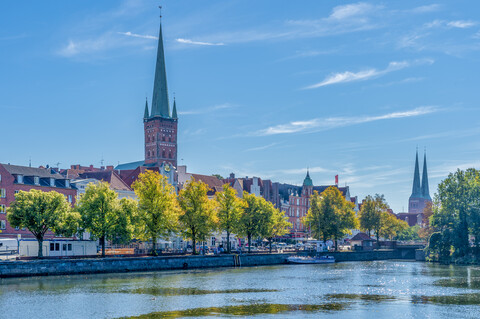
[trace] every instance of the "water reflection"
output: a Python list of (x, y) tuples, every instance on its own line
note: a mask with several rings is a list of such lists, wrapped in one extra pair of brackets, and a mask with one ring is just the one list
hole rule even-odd
[(250, 316), (262, 314), (276, 314), (288, 312), (295, 312), (291, 315), (302, 315), (302, 313), (325, 311), (337, 311), (345, 309), (345, 304), (337, 303), (328, 303), (326, 304), (314, 305), (306, 304), (302, 305), (282, 304), (258, 304), (231, 306), (219, 307), (197, 308), (178, 311), (158, 312), (137, 316), (130, 317), (130, 319), (145, 319), (168, 318), (200, 317), (207, 316), (221, 316), (225, 315), (234, 316)]
[(375, 261), (342, 263), (327, 265), (285, 265), (260, 267), (188, 270), (156, 272), (5, 279), (0, 280), (0, 318), (73, 318), (107, 318), (136, 317), (140, 318), (226, 316), (249, 316), (254, 315), (258, 318), (268, 317), (274, 313), (279, 317), (287, 318), (294, 315), (309, 318), (321, 316), (355, 317), (364, 318), (373, 313), (379, 318), (425, 318), (451, 318), (453, 313), (458, 318), (476, 318), (480, 310), (480, 268), (394, 261)]

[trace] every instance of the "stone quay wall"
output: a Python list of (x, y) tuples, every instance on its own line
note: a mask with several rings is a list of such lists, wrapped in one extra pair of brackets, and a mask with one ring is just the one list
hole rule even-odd
[[(289, 256), (296, 255), (292, 253), (274, 253), (272, 254), (251, 254), (207, 256), (181, 256), (137, 257), (120, 257), (73, 259), (48, 259), (21, 261), (6, 261), (0, 262), (0, 278), (38, 276), (83, 274), (152, 271), (199, 268), (240, 267), (285, 264)], [(348, 261), (366, 261), (377, 260), (398, 259), (398, 253), (394, 250), (386, 250), (384, 251), (342, 252), (336, 252), (320, 253), (324, 255), (333, 255), (338, 262)]]

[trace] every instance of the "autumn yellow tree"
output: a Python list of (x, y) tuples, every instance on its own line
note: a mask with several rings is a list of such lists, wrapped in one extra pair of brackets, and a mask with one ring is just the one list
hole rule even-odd
[(180, 212), (174, 187), (168, 183), (167, 178), (157, 172), (151, 171), (147, 171), (139, 176), (139, 178), (134, 182), (132, 186), (138, 198), (138, 212), (134, 218), (135, 230), (135, 236), (142, 240), (152, 240), (152, 253), (156, 255), (156, 243), (159, 238), (168, 238), (172, 233), (177, 231), (178, 219)]
[(179, 217), (180, 229), (185, 238), (192, 240), (193, 254), (196, 254), (196, 243), (199, 242), (206, 241), (207, 237), (217, 228), (217, 218), (214, 203), (209, 199), (207, 194), (209, 189), (207, 185), (201, 181), (197, 181), (192, 177), (186, 184), (179, 194), (178, 199), (181, 210)]

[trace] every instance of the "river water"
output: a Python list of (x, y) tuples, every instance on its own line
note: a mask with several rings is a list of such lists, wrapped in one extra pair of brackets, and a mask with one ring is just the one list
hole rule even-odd
[(274, 313), (276, 318), (404, 318), (480, 318), (480, 267), (446, 266), (415, 262), (376, 261), (372, 262), (349, 262), (326, 265), (286, 265), (242, 268), (171, 271), (142, 273), (25, 278), (0, 280), (0, 318), (176, 318), (241, 317), (272, 318)]

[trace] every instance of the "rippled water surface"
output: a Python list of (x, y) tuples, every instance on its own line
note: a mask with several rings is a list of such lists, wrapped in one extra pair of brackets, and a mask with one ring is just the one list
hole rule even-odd
[(290, 265), (229, 269), (192, 270), (126, 274), (44, 277), (0, 280), (0, 318), (183, 318), (235, 317), (278, 318), (316, 318), (320, 317), (341, 318), (480, 318), (480, 267), (446, 266), (412, 262), (376, 261), (341, 263), (326, 265)]

